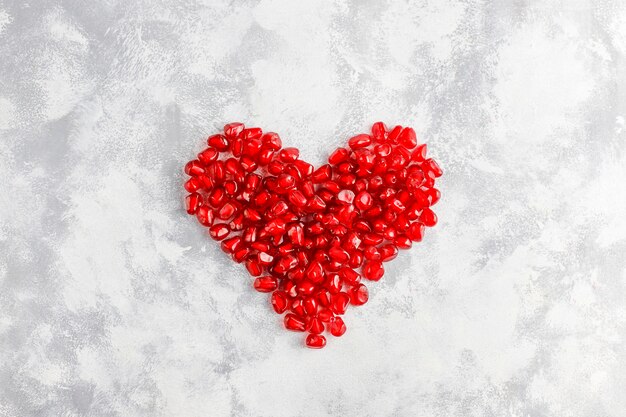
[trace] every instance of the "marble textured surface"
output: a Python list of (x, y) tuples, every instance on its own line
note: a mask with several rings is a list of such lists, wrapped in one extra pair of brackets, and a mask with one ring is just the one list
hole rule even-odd
[[(626, 60), (626, 4), (621, 0), (289, 1), (156, 0), (152, 1), (0, 0), (0, 417), (42, 416), (556, 416), (626, 416)], [(321, 163), (332, 149), (376, 120), (413, 125), (444, 168), (438, 226), (420, 244), (391, 263), (383, 280), (371, 286), (370, 303), (347, 314), (348, 333), (319, 352), (302, 348), (301, 336), (285, 332), (243, 268), (229, 261), (182, 209), (182, 164), (201, 148), (204, 137), (234, 119), (278, 132), (310, 162)]]

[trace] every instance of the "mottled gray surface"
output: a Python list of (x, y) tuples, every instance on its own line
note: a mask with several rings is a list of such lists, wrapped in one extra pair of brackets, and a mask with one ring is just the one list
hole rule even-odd
[[(167, 0), (156, 1), (0, 0), (0, 416), (519, 416), (626, 416), (626, 81), (626, 6), (623, 0), (431, 1), (225, 1)], [(201, 148), (204, 136), (237, 119), (281, 133), (285, 144), (299, 146), (305, 159), (319, 164), (332, 148), (377, 120), (413, 125), (445, 169), (438, 224), (417, 247), (392, 262), (383, 280), (371, 286), (370, 303), (347, 314), (348, 333), (319, 352), (301, 348), (301, 336), (284, 332), (262, 295), (254, 292), (244, 268), (229, 261), (182, 209), (182, 164)]]

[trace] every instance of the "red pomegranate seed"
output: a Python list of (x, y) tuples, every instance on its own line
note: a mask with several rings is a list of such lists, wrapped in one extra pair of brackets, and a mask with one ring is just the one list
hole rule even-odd
[(199, 207), (196, 212), (196, 216), (200, 224), (207, 226), (207, 227), (212, 225), (214, 221), (215, 215), (213, 211), (207, 206), (203, 205), (204, 206)]
[(319, 349), (323, 348), (326, 344), (326, 339), (323, 335), (309, 334), (306, 339), (306, 343), (307, 347), (314, 349)]
[(347, 160), (349, 156), (349, 152), (347, 149), (343, 148), (338, 148), (329, 156), (328, 160), (329, 164), (334, 165), (336, 165)]
[(300, 317), (305, 317), (306, 315), (306, 310), (304, 306), (304, 300), (300, 297), (293, 299), (289, 309), (295, 314)]
[(203, 201), (201, 196), (197, 193), (191, 193), (193, 194), (189, 194), (186, 198), (186, 210), (188, 214), (195, 214), (199, 207), (202, 206)]
[(229, 144), (225, 136), (220, 134), (216, 134), (209, 137), (207, 140), (208, 145), (212, 147), (221, 152), (227, 151), (229, 147)]
[(299, 317), (294, 314), (289, 313), (284, 316), (284, 324), (285, 328), (289, 330), (294, 331), (304, 332), (306, 327), (304, 318)]
[(347, 204), (351, 204), (354, 200), (355, 195), (353, 191), (349, 190), (341, 190), (337, 195), (337, 200), (342, 203)]
[(254, 287), (257, 291), (262, 292), (271, 292), (275, 290), (278, 286), (278, 282), (276, 278), (269, 276), (264, 277), (259, 277), (255, 279), (254, 283)]
[(417, 140), (416, 135), (414, 129), (409, 127), (405, 127), (400, 134), (398, 140), (400, 145), (403, 146), (407, 149), (414, 149), (417, 145)]
[(206, 171), (204, 166), (199, 161), (195, 160), (189, 162), (185, 165), (184, 172), (188, 175), (193, 176), (197, 176), (205, 174)]
[(289, 300), (287, 293), (283, 291), (273, 291), (271, 298), (271, 302), (272, 306), (276, 313), (281, 314), (285, 312), (288, 306)]
[(377, 260), (371, 260), (364, 263), (362, 272), (364, 277), (369, 280), (376, 281), (380, 280), (384, 273), (384, 269), (381, 262)]
[(430, 209), (429, 208), (425, 208), (422, 212), (420, 216), (420, 220), (425, 226), (430, 227), (435, 226), (437, 222), (437, 217), (434, 212)]
[(360, 283), (359, 285), (351, 289), (349, 293), (351, 302), (354, 305), (361, 305), (365, 304), (368, 300), (369, 296), (368, 290), (366, 286)]
[(279, 153), (279, 158), (282, 162), (287, 163), (292, 163), (296, 161), (298, 159), (299, 155), (299, 151), (297, 148), (289, 147), (287, 148), (283, 148)]
[(248, 259), (245, 264), (246, 268), (252, 277), (253, 276), (258, 276), (262, 274), (263, 273), (263, 269), (260, 263), (256, 260), (252, 259)]
[(209, 229), (209, 233), (211, 237), (215, 240), (219, 241), (223, 239), (230, 234), (230, 230), (229, 229), (225, 224), (218, 224), (211, 226)]
[(330, 327), (330, 331), (333, 336), (338, 337), (342, 336), (346, 331), (346, 326), (342, 318), (340, 317), (335, 317), (331, 320)]
[(236, 137), (244, 130), (245, 126), (241, 123), (231, 123), (226, 125), (225, 125), (223, 130), (226, 136), (232, 138)]
[(369, 146), (372, 142), (372, 138), (370, 135), (364, 134), (360, 134), (349, 139), (348, 143), (351, 149), (358, 149), (363, 148)]
[(309, 316), (306, 321), (306, 330), (313, 334), (319, 334), (323, 333), (324, 329), (324, 325), (321, 319), (320, 319), (316, 316)]
[(395, 245), (391, 244), (385, 244), (387, 245), (383, 245), (380, 249), (381, 259), (383, 261), (389, 261), (396, 258), (398, 254), (398, 249)]
[(357, 272), (350, 268), (342, 268), (339, 272), (340, 275), (344, 282), (349, 285), (358, 285), (361, 279), (361, 276)]
[(340, 292), (333, 295), (331, 305), (331, 310), (336, 314), (344, 314), (348, 305), (350, 301), (350, 295), (344, 292)]
[(275, 151), (279, 150), (282, 146), (282, 142), (278, 134), (271, 132), (264, 134), (261, 139), (262, 143), (270, 149), (274, 151)]

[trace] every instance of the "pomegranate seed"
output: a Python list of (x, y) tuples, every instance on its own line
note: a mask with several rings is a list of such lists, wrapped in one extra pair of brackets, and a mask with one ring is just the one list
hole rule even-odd
[(326, 339), (323, 335), (309, 334), (306, 339), (306, 343), (307, 347), (314, 349), (319, 349), (323, 348), (326, 344)]
[(189, 194), (186, 198), (186, 210), (188, 214), (195, 214), (199, 207), (202, 206), (202, 197), (197, 193), (191, 193), (193, 194)]
[(224, 224), (218, 224), (211, 226), (209, 229), (209, 233), (211, 237), (215, 240), (219, 241), (223, 239), (230, 234), (230, 229)]
[(435, 226), (437, 222), (437, 217), (434, 212), (430, 209), (429, 208), (425, 208), (422, 212), (420, 216), (420, 220), (425, 226), (430, 227)]
[(382, 277), (384, 273), (384, 269), (381, 262), (378, 260), (369, 260), (364, 263), (362, 273), (363, 271), (363, 276), (367, 279), (374, 281), (378, 281)]
[(244, 130), (245, 126), (241, 123), (231, 123), (224, 126), (224, 132), (227, 137), (234, 138), (236, 137)]
[(343, 148), (338, 148), (330, 155), (328, 160), (329, 164), (334, 165), (336, 165), (347, 160), (349, 156), (349, 152), (347, 149)]
[(401, 132), (398, 139), (400, 145), (403, 146), (407, 149), (414, 149), (417, 145), (417, 140), (416, 135), (414, 129), (409, 127), (405, 127)]
[(340, 317), (334, 317), (331, 321), (330, 327), (330, 331), (333, 336), (338, 337), (342, 336), (346, 331), (346, 326), (342, 318)]
[(296, 314), (287, 313), (284, 318), (284, 324), (285, 328), (289, 330), (294, 331), (304, 332), (306, 327), (304, 319), (295, 315)]
[(282, 162), (287, 163), (292, 163), (296, 161), (298, 159), (299, 155), (299, 150), (296, 148), (288, 147), (290, 148), (285, 148), (280, 151), (279, 154), (279, 158)]
[(362, 284), (358, 285), (350, 290), (350, 300), (353, 305), (361, 305), (365, 304), (368, 300), (369, 296), (368, 290), (366, 286)]
[(333, 295), (331, 305), (331, 310), (336, 314), (344, 314), (348, 305), (350, 301), (350, 295), (344, 292), (340, 292)]
[(257, 291), (262, 292), (271, 292), (275, 290), (278, 286), (278, 282), (276, 278), (269, 276), (264, 277), (259, 277), (255, 279), (254, 283), (254, 287)]
[(306, 321), (306, 330), (313, 334), (319, 334), (323, 333), (324, 329), (324, 325), (322, 321), (318, 317), (314, 316), (310, 316)]
[(281, 314), (285, 312), (288, 306), (289, 299), (287, 293), (283, 291), (273, 291), (271, 298), (271, 302), (272, 306), (276, 313)]
[(348, 143), (351, 149), (358, 149), (363, 148), (369, 146), (372, 142), (372, 138), (370, 135), (364, 134), (360, 134), (349, 139)]

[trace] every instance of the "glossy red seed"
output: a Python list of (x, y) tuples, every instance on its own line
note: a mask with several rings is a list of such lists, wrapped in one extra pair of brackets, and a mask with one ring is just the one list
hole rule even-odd
[(393, 144), (397, 144), (400, 134), (403, 129), (402, 126), (396, 126), (389, 132), (388, 137), (388, 142), (389, 142)]
[(257, 291), (262, 292), (271, 292), (275, 290), (278, 286), (278, 282), (276, 278), (269, 276), (264, 277), (259, 277), (255, 279), (254, 283), (254, 287)]
[(184, 183), (184, 189), (191, 193), (195, 192), (203, 186), (203, 182), (200, 178), (196, 177), (191, 177), (189, 180)]
[(323, 165), (312, 173), (311, 178), (314, 183), (321, 183), (330, 180), (332, 175), (332, 169), (330, 165), (326, 164), (327, 165)]
[(408, 149), (414, 149), (417, 145), (417, 140), (416, 135), (414, 129), (409, 127), (405, 127), (401, 132), (398, 139), (399, 144), (404, 147)]
[(226, 124), (223, 129), (226, 136), (232, 138), (236, 137), (244, 130), (245, 126), (241, 123), (229, 123), (231, 124)]
[(398, 254), (398, 249), (394, 244), (390, 243), (390, 244), (383, 245), (380, 249), (381, 258), (382, 262), (389, 261), (396, 258)]
[(279, 153), (279, 158), (282, 162), (287, 163), (292, 163), (296, 161), (298, 159), (299, 155), (299, 150), (296, 148), (290, 147), (282, 149)]
[(246, 268), (250, 274), (250, 275), (254, 276), (258, 276), (262, 274), (263, 272), (263, 268), (260, 263), (256, 260), (252, 259), (248, 259), (245, 264)]
[(349, 156), (349, 150), (344, 148), (338, 148), (329, 156), (328, 160), (329, 164), (334, 165), (336, 165), (347, 160)]
[(215, 240), (219, 241), (223, 239), (230, 234), (230, 229), (224, 224), (218, 224), (211, 226), (209, 229), (209, 233), (211, 237)]
[(326, 338), (322, 335), (313, 334), (309, 334), (306, 339), (306, 346), (313, 349), (319, 349), (323, 348), (326, 344)]
[(241, 237), (237, 236), (221, 241), (221, 247), (224, 252), (232, 254), (242, 247), (242, 241)]
[(186, 198), (186, 210), (188, 214), (195, 214), (199, 207), (203, 205), (203, 200), (201, 195), (197, 193), (191, 193), (193, 194), (189, 194)]
[(342, 318), (340, 317), (335, 317), (331, 320), (330, 327), (330, 332), (333, 336), (338, 337), (342, 336), (346, 331), (346, 326)]
[(393, 239), (394, 244), (400, 249), (407, 249), (411, 248), (412, 244), (411, 240), (408, 236), (404, 235), (400, 235)]
[(368, 290), (366, 286), (361, 283), (353, 288), (349, 291), (351, 303), (354, 305), (361, 305), (365, 304), (368, 300), (369, 296)]
[(360, 274), (355, 271), (351, 268), (342, 268), (339, 272), (340, 275), (344, 282), (349, 285), (358, 285), (361, 279), (361, 278)]
[(205, 167), (200, 161), (194, 160), (189, 162), (185, 165), (184, 172), (188, 175), (193, 176), (197, 176), (205, 174), (206, 170), (205, 171)]
[(304, 318), (296, 316), (295, 314), (287, 313), (284, 318), (284, 324), (285, 328), (289, 330), (294, 331), (304, 332), (306, 327)]
[(350, 295), (344, 292), (340, 292), (333, 295), (331, 303), (331, 310), (336, 314), (344, 314), (350, 301)]
[(425, 208), (422, 212), (420, 216), (420, 220), (425, 226), (430, 227), (435, 226), (437, 223), (437, 217), (435, 213), (430, 209), (429, 208)]
[(209, 137), (207, 140), (208, 145), (212, 147), (221, 152), (228, 150), (229, 146), (228, 140), (227, 140), (225, 136), (220, 134), (216, 134)]
[(320, 319), (316, 316), (309, 316), (309, 317), (306, 321), (306, 330), (313, 334), (319, 334), (323, 333), (324, 329), (324, 325), (321, 319)]
[(349, 139), (348, 144), (352, 149), (358, 149), (363, 148), (369, 146), (372, 142), (372, 138), (370, 135), (364, 134), (360, 134)]
[(217, 215), (219, 219), (225, 220), (229, 219), (235, 215), (238, 211), (238, 207), (236, 203), (234, 202), (227, 202), (218, 210)]
[(305, 317), (306, 315), (306, 310), (304, 306), (304, 302), (303, 298), (299, 295), (298, 298), (293, 299), (289, 308), (293, 313), (300, 317)]
[(330, 248), (328, 253), (331, 259), (332, 259), (338, 262), (343, 263), (347, 262), (349, 260), (350, 256), (348, 252), (340, 247), (335, 246), (331, 248)]
[(271, 298), (271, 302), (272, 306), (276, 313), (280, 314), (284, 313), (287, 309), (289, 301), (289, 298), (286, 292), (282, 291), (273, 291)]
[(364, 263), (362, 271), (364, 279), (365, 278), (373, 281), (377, 281), (381, 279), (384, 273), (384, 269), (382, 263), (377, 260), (369, 260)]
[(217, 160), (219, 155), (219, 153), (216, 149), (212, 148), (208, 148), (198, 154), (198, 160), (204, 164), (204, 165), (208, 165)]
[(205, 226), (210, 226), (214, 223), (215, 216), (214, 212), (208, 206), (204, 205), (200, 207), (199, 207), (196, 212), (196, 216), (200, 224), (204, 225)]
[(337, 195), (337, 200), (342, 203), (346, 204), (350, 204), (354, 201), (355, 195), (353, 191), (349, 190), (341, 190)]

